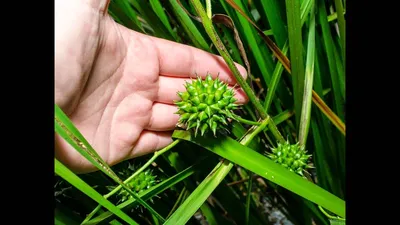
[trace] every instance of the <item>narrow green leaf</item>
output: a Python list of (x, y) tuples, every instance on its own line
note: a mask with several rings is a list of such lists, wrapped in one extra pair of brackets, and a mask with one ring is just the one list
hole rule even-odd
[[(264, 40), (273, 52), (274, 54), (279, 60), (287, 71), (291, 74), (291, 69), (290, 62), (284, 54), (279, 49), (257, 26), (232, 0), (224, 0), (228, 3), (234, 8), (243, 16), (257, 29), (258, 33), (262, 36)], [(327, 105), (315, 91), (313, 91), (312, 96), (313, 101), (317, 106), (324, 114), (338, 129), (345, 136), (345, 124), (341, 120)], [(303, 8), (301, 18), (306, 18), (302, 16), (307, 12), (306, 8)], [(307, 3), (305, 0), (301, 3)], [(220, 2), (224, 5), (224, 1)], [(303, 6), (306, 7), (306, 5)]]
[(211, 50), (205, 39), (203, 37), (191, 19), (181, 7), (177, 1), (178, 0), (169, 0), (170, 3), (175, 14), (186, 32), (189, 36), (191, 41), (193, 41), (194, 45), (199, 48), (210, 52)]
[[(284, 68), (281, 62), (279, 60), (276, 64), (273, 74), (271, 82), (269, 86), (264, 106), (267, 112), (269, 112), (269, 108), (271, 104), (273, 98), (278, 84), (281, 78), (281, 74), (282, 74)], [(303, 26), (307, 18), (307, 16), (311, 9), (311, 2), (314, 0), (303, 0), (300, 7), (301, 13), (301, 26)], [(287, 40), (282, 49), (282, 53), (287, 56), (289, 44)]]
[(128, 1), (124, 0), (112, 0), (114, 1), (110, 1), (109, 8), (108, 10), (114, 15), (118, 18), (118, 20), (122, 22), (123, 25), (127, 27), (136, 31), (143, 32), (144, 32), (142, 25), (138, 20), (135, 12), (130, 6)]
[[(170, 152), (167, 158), (168, 162), (178, 171), (182, 171), (182, 168), (186, 168), (187, 165), (193, 163), (192, 159), (194, 159), (195, 164), (198, 164), (197, 160), (200, 156), (199, 152), (194, 153), (195, 149), (191, 148), (190, 151), (184, 151), (185, 155), (179, 148), (174, 152)], [(221, 224), (220, 216), (219, 212), (215, 213), (214, 208), (207, 202), (201, 205), (200, 210), (203, 216), (212, 216), (209, 218), (216, 218), (219, 224)], [(203, 155), (208, 159), (206, 163), (202, 163), (196, 168), (197, 174), (202, 174), (202, 171), (208, 171), (212, 169), (212, 163), (218, 162), (218, 160), (212, 158), (208, 158), (211, 155), (207, 154)], [(185, 179), (183, 182), (188, 192), (183, 199), (187, 199), (189, 193), (196, 189), (198, 185), (191, 179)], [(199, 151), (200, 147), (191, 145), (191, 147), (197, 147)], [(180, 146), (188, 145), (185, 143)], [(214, 215), (208, 215), (212, 213)], [(177, 152), (180, 151), (180, 153)]]
[[(328, 16), (328, 22), (332, 22), (337, 20), (337, 13), (335, 12), (331, 14)], [(343, 15), (345, 15), (345, 12), (343, 12)]]
[(159, 18), (168, 31), (175, 39), (176, 40), (178, 40), (178, 36), (176, 34), (173, 30), (171, 26), (168, 18), (164, 10), (162, 4), (161, 6), (160, 0), (149, 0), (150, 4), (153, 10)]
[[(230, 6), (236, 10), (236, 12), (243, 16), (249, 23), (253, 25), (253, 26), (274, 54), (287, 70), (290, 71), (290, 63), (287, 57), (283, 54), (279, 48), (268, 36), (264, 35), (263, 31), (256, 25), (242, 9), (239, 5), (234, 2), (238, 0), (225, 0)], [(220, 2), (223, 4), (224, 2), (225, 1)]]
[(338, 75), (338, 80), (341, 94), (343, 97), (344, 100), (346, 98), (345, 87), (346, 89), (345, 72), (344, 66), (342, 62), (342, 58), (340, 58), (339, 49), (335, 44), (335, 47), (333, 48), (334, 52), (334, 56), (335, 58)]
[(340, 36), (342, 51), (342, 58), (344, 62), (346, 58), (346, 53), (345, 55), (346, 50), (345, 45), (346, 47), (345, 25), (344, 12), (343, 5), (341, 0), (335, 0), (335, 5), (337, 16), (338, 23)]
[(319, 22), (321, 25), (322, 33), (323, 35), (324, 47), (326, 51), (326, 56), (328, 60), (328, 64), (329, 68), (333, 91), (334, 97), (335, 109), (338, 116), (342, 121), (344, 117), (343, 112), (343, 101), (344, 101), (340, 86), (339, 79), (334, 52), (333, 48), (335, 47), (333, 41), (330, 26), (328, 23), (327, 16), (326, 8), (324, 0), (319, 0), (318, 5), (318, 14)]
[(186, 187), (183, 187), (182, 190), (181, 190), (177, 200), (176, 201), (174, 205), (166, 218), (169, 218), (170, 216), (183, 201), (184, 199), (185, 194), (186, 196), (187, 191)]
[(315, 5), (313, 1), (310, 17), (310, 21), (308, 39), (307, 54), (305, 74), (304, 88), (304, 92), (303, 96), (301, 116), (299, 132), (299, 139), (300, 145), (305, 146), (306, 144), (308, 132), (309, 130), (311, 113), (312, 99), (313, 84), (314, 70), (315, 46)]
[(55, 105), (55, 131), (72, 146), (82, 155), (100, 170), (106, 173), (108, 173), (107, 169), (102, 166), (106, 164), (104, 161), (91, 146), (79, 131), (72, 123), (62, 110), (60, 109), (58, 105)]
[(201, 136), (193, 137), (190, 132), (178, 130), (173, 133), (173, 137), (190, 141), (205, 148), (226, 159), (269, 180), (274, 183), (319, 205), (331, 211), (344, 218), (345, 218), (345, 202), (341, 199), (330, 193), (318, 186), (288, 170), (264, 156), (249, 148), (228, 137), (219, 137), (218, 139), (207, 136)]
[[(272, 76), (271, 82), (270, 82), (266, 98), (264, 103), (264, 107), (268, 114), (268, 112), (271, 104), (277, 87), (278, 87), (278, 83), (280, 82), (281, 76), (282, 73), (284, 68), (283, 67), (282, 63), (278, 61)], [(282, 50), (283, 54), (285, 54), (286, 56), (288, 49), (288, 44), (287, 41)]]
[(222, 14), (214, 14), (211, 19), (215, 23), (221, 23), (232, 30), (233, 30), (233, 37), (237, 45), (233, 45), (238, 49), (240, 55), (243, 60), (244, 63), (247, 70), (247, 73), (251, 75), (252, 74), (251, 69), (246, 52), (238, 31), (233, 21), (229, 16)]
[(61, 210), (57, 208), (55, 208), (54, 220), (54, 224), (57, 225), (79, 225), (78, 219), (77, 221), (76, 215), (70, 214), (72, 213), (67, 214), (65, 213)]
[[(227, 177), (214, 191), (212, 194), (223, 206), (229, 216), (238, 224), (245, 224), (246, 218), (245, 212), (246, 210), (246, 206), (240, 198), (238, 198), (238, 194), (232, 186), (228, 186)], [(249, 224), (254, 225), (262, 225), (267, 224), (264, 219), (264, 223), (257, 215), (258, 213), (253, 210), (250, 210), (249, 215)], [(232, 174), (233, 170), (232, 172), (229, 174)]]
[(226, 161), (221, 161), (215, 168), (202, 182), (196, 189), (185, 201), (163, 225), (181, 225), (185, 224), (200, 207), (213, 191), (225, 177), (229, 172), (233, 166), (233, 164)]
[[(114, 220), (109, 223), (112, 225), (123, 225), (123, 224), (116, 220)], [(157, 220), (157, 222), (158, 222), (158, 221)]]
[[(197, 13), (200, 17), (204, 28), (224, 60), (227, 64), (229, 68), (232, 72), (238, 84), (239, 84), (255, 107), (260, 114), (262, 119), (266, 119), (270, 117), (265, 111), (257, 97), (255, 95), (253, 91), (250, 87), (246, 82), (243, 77), (238, 70), (226, 48), (219, 37), (213, 26), (211, 19), (207, 18), (206, 13), (200, 1), (198, 0), (191, 0), (195, 7)], [(284, 142), (285, 140), (272, 120), (268, 124), (270, 130), (276, 139), (280, 141), (280, 142)]]
[(346, 225), (346, 222), (342, 220), (334, 219), (330, 219), (329, 222), (330, 220), (330, 225)]
[[(268, 49), (263, 45), (260, 46), (258, 43), (262, 40), (257, 34), (254, 27), (238, 12), (236, 12), (239, 19), (240, 25), (246, 35), (243, 39), (246, 41), (250, 49), (252, 49), (251, 53), (252, 53), (257, 63), (256, 64), (261, 72), (262, 76), (265, 81), (267, 85), (269, 84), (271, 79), (273, 68), (273, 63), (272, 59), (271, 54)], [(244, 7), (240, 0), (235, 0), (236, 4), (243, 10), (245, 11)]]
[(87, 184), (56, 159), (55, 160), (55, 173), (60, 176), (65, 180), (94, 200), (109, 210), (114, 214), (117, 215), (117, 216), (130, 224), (138, 224), (132, 219), (118, 208), (106, 199), (89, 185)]
[[(217, 220), (212, 211), (212, 208), (210, 207), (200, 207), (200, 209), (202, 213), (206, 219), (207, 221), (207, 225), (218, 225), (218, 224)], [(206, 205), (208, 204), (204, 204), (202, 206)]]
[(273, 119), (277, 126), (278, 125), (283, 122), (289, 119), (294, 113), (294, 111), (292, 110), (285, 110), (285, 111), (281, 113), (274, 117), (273, 118)]
[[(248, 15), (250, 14), (242, 2), (241, 4), (239, 0), (230, 0), (228, 1), (224, 0), (220, 0), (221, 4), (227, 9), (226, 3), (228, 3), (231, 7), (235, 9), (234, 15), (231, 15), (232, 18), (237, 18), (236, 23), (242, 26), (238, 26), (240, 29), (244, 40), (247, 40), (246, 44), (247, 43), (249, 55), (253, 55), (253, 57), (257, 63), (258, 71), (260, 71), (261, 75), (257, 75), (257, 77), (261, 77), (265, 84), (264, 88), (267, 89), (271, 85), (271, 81), (274, 68), (271, 51), (279, 60), (284, 62), (283, 67), (290, 68), (289, 62), (287, 58), (281, 51), (275, 43), (267, 36), (262, 31), (250, 18)], [(285, 107), (292, 107), (291, 98), (282, 82), (278, 82), (278, 87), (276, 88), (278, 95), (281, 99), (282, 103)], [(279, 102), (274, 100), (276, 108), (280, 108)], [(259, 45), (263, 41), (268, 45)]]
[[(192, 193), (170, 218), (166, 221), (164, 225), (176, 225), (185, 224), (193, 215), (206, 200), (222, 181), (233, 167), (233, 163), (223, 160), (217, 164), (217, 165), (195, 190)], [(241, 139), (241, 144), (246, 145), (250, 144), (256, 135), (265, 129), (265, 128), (270, 121), (269, 117), (268, 119), (263, 120), (262, 124)], [(177, 132), (178, 130), (174, 131)]]
[(286, 6), (288, 26), (289, 43), (289, 47), (291, 66), (291, 70), (293, 87), (294, 103), (295, 107), (296, 127), (299, 127), (300, 123), (300, 119), (302, 104), (304, 85), (304, 65), (302, 39), (302, 28), (301, 23), (300, 4), (300, 0), (286, 0)]
[[(316, 168), (318, 178), (318, 182), (322, 187), (338, 196), (342, 196), (340, 192), (342, 180), (338, 178), (341, 177), (338, 172), (340, 171), (338, 160), (339, 160), (337, 150), (342, 148), (338, 148), (338, 140), (345, 137), (342, 136), (336, 137), (332, 131), (332, 124), (322, 115), (320, 111), (314, 108), (312, 126), (313, 137), (315, 149), (314, 152), (314, 161)], [(323, 82), (330, 78), (327, 62), (325, 59), (325, 52), (322, 45), (322, 39), (316, 32), (316, 50), (317, 55), (315, 59), (314, 90), (322, 96), (323, 96)]]
[(140, 14), (140, 16), (144, 19), (154, 32), (154, 36), (161, 38), (170, 40), (174, 40), (174, 38), (172, 35), (164, 25), (159, 18), (154, 12), (148, 2), (149, 1), (139, 0), (128, 0), (130, 4), (132, 4)]
[[(187, 168), (172, 177), (169, 178), (158, 184), (157, 185), (138, 194), (139, 197), (145, 201), (159, 194), (175, 185), (180, 182), (184, 180), (195, 173), (196, 169), (198, 169), (200, 165), (206, 159), (201, 159), (198, 163)], [(107, 219), (113, 215), (111, 212), (107, 211), (92, 219), (82, 224), (83, 225), (93, 225), (102, 222)], [(120, 209), (124, 209), (127, 210), (132, 208), (140, 204), (136, 200), (132, 198), (116, 206)]]
[(111, 178), (125, 189), (131, 196), (137, 200), (147, 209), (153, 214), (157, 216), (162, 222), (165, 219), (155, 211), (149, 204), (142, 200), (120, 179), (110, 167), (97, 153), (73, 124), (59, 106), (55, 104), (55, 128), (56, 132), (70, 144), (76, 150), (88, 160), (101, 171)]
[(236, 62), (244, 66), (245, 65), (241, 57), (240, 51), (237, 46), (233, 36), (229, 33), (229, 29), (225, 26), (221, 26), (224, 36), (228, 43), (227, 42), (227, 46), (230, 50), (229, 53), (230, 53), (233, 59)]
[[(326, 152), (324, 148), (323, 140), (321, 136), (318, 124), (316, 123), (317, 119), (315, 119), (311, 121), (312, 132), (314, 140), (315, 149), (314, 158), (314, 165), (316, 166), (317, 170), (316, 169), (318, 180), (318, 184), (325, 189), (328, 190), (332, 191), (333, 189), (333, 178), (336, 176), (333, 176), (329, 165), (332, 165), (327, 161), (333, 161), (326, 158), (330, 155), (325, 153)], [(321, 128), (323, 128), (325, 124), (322, 124)]]
[(248, 173), (249, 178), (247, 190), (246, 203), (245, 217), (246, 221), (246, 225), (249, 225), (250, 218), (250, 208), (251, 202), (252, 190), (253, 178), (252, 180), (253, 173), (251, 172)]
[(261, 6), (259, 11), (261, 11), (263, 16), (265, 14), (266, 17), (272, 29), (270, 30), (272, 31), (276, 41), (278, 47), (283, 48), (284, 45), (287, 39), (288, 35), (286, 28), (286, 26), (283, 19), (284, 15), (281, 14), (280, 6), (278, 3), (279, 0), (265, 0), (261, 1), (254, 1), (257, 6)]
[(312, 3), (316, 0), (303, 0), (301, 3), (301, 9), (300, 7), (301, 15), (301, 26), (303, 26), (308, 17), (307, 16), (310, 12), (312, 7)]
[(268, 36), (274, 35), (273, 34), (273, 30), (265, 30), (263, 33)]

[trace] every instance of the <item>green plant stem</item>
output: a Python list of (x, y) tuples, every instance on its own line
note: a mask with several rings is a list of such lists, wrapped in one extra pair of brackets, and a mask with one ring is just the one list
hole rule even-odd
[(289, 45), (289, 50), (291, 65), (292, 83), (294, 104), (295, 112), (295, 126), (297, 130), (300, 125), (300, 120), (302, 104), (303, 97), (304, 83), (304, 78), (305, 76), (304, 71), (303, 56), (302, 31), (300, 3), (302, 1), (294, 0), (285, 0), (286, 10)]
[(250, 208), (251, 198), (251, 192), (253, 179), (252, 178), (253, 174), (250, 170), (249, 172), (249, 176), (248, 189), (246, 199), (246, 206), (245, 219), (246, 225), (250, 224), (249, 223)]
[(345, 221), (346, 220), (338, 216), (333, 216), (329, 214), (320, 206), (318, 206), (318, 207), (322, 213), (330, 219), (334, 219), (341, 220)]
[[(273, 73), (271, 81), (269, 86), (268, 89), (267, 95), (265, 99), (264, 106), (266, 112), (268, 112), (274, 96), (276, 90), (280, 81), (281, 75), (284, 69), (282, 63), (279, 61), (278, 61)], [(286, 55), (288, 51), (289, 45), (288, 41), (287, 40), (282, 50), (283, 54), (285, 54)]]
[(246, 143), (248, 142), (247, 138), (248, 139), (252, 140), (257, 134), (263, 131), (266, 127), (272, 120), (270, 117), (267, 118), (260, 122), (262, 123), (254, 130), (255, 131), (243, 137), (243, 139), (239, 142), (242, 143)]
[[(182, 204), (167, 220), (163, 225), (173, 225), (186, 224), (190, 218), (201, 206), (230, 171), (234, 164), (226, 159), (222, 159), (217, 165)], [(254, 137), (264, 130), (267, 125), (270, 121), (270, 117), (261, 122), (261, 125), (259, 126), (250, 133), (246, 135), (241, 138), (240, 144), (246, 146), (250, 144)], [(173, 133), (179, 132), (178, 130)]]
[[(193, 4), (196, 11), (200, 17), (206, 32), (227, 64), (231, 70), (236, 79), (236, 80), (248, 97), (258, 112), (259, 112), (262, 119), (265, 119), (270, 117), (264, 109), (260, 102), (251, 88), (246, 82), (238, 70), (233, 61), (233, 60), (229, 54), (214, 28), (211, 19), (207, 15), (200, 1), (201, 0), (190, 0)], [(268, 126), (270, 130), (277, 140), (283, 143), (285, 140), (277, 128), (274, 122), (271, 120)]]
[(316, 27), (315, 18), (315, 1), (311, 1), (312, 3), (312, 8), (310, 14), (310, 20), (308, 40), (307, 53), (304, 84), (303, 96), (303, 100), (301, 110), (299, 134), (299, 141), (301, 146), (305, 146), (306, 144), (308, 134), (310, 125), (311, 115), (312, 95), (314, 74), (315, 42), (315, 25)]
[[(161, 150), (159, 151), (154, 152), (154, 155), (140, 168), (137, 171), (124, 181), (125, 184), (132, 180), (133, 179), (139, 174), (142, 172), (149, 166), (161, 155), (168, 151), (180, 142), (179, 138), (178, 140), (173, 141), (173, 142)], [(101, 206), (102, 205), (98, 205), (85, 219), (83, 222), (84, 223), (88, 221), (100, 210)], [(110, 197), (120, 190), (122, 187), (123, 186), (119, 185), (110, 192), (108, 194), (104, 195), (105, 200), (106, 199)]]
[(186, 193), (186, 186), (184, 186), (179, 195), (177, 200), (176, 201), (176, 202), (173, 207), (169, 213), (166, 218), (168, 219), (176, 209), (178, 206), (181, 201), (182, 203), (182, 198), (183, 200)]
[(206, 5), (207, 15), (210, 20), (212, 17), (212, 7), (211, 0), (206, 0)]
[[(124, 183), (126, 183), (130, 181), (136, 177), (139, 174), (145, 170), (149, 166), (161, 155), (168, 151), (177, 144), (180, 142), (177, 140), (176, 140), (161, 150), (159, 151), (154, 152), (153, 156), (139, 169), (132, 175), (129, 178), (128, 177)], [(104, 196), (107, 198), (111, 196), (121, 189), (122, 188), (120, 184), (119, 186), (106, 195)]]
[[(342, 58), (344, 62), (345, 60), (346, 55), (345, 52), (346, 52), (345, 47), (346, 42), (345, 39), (345, 25), (344, 14), (343, 5), (341, 0), (336, 0), (334, 1), (337, 14), (337, 18), (339, 29), (340, 36), (342, 47)], [(346, 65), (345, 63), (344, 66)]]
[(250, 125), (258, 126), (262, 123), (259, 122), (251, 121), (243, 118), (234, 114), (231, 115), (233, 115), (233, 119), (237, 120), (239, 122)]
[(136, 200), (153, 214), (157, 216), (160, 220), (164, 222), (165, 220), (162, 216), (155, 211), (150, 205), (138, 197), (115, 173), (111, 168), (97, 153), (87, 141), (71, 121), (68, 117), (56, 103), (55, 105), (55, 131), (65, 140), (78, 152), (94, 165), (101, 171), (111, 178), (114, 181), (120, 185)]
[(101, 205), (116, 214), (116, 215), (130, 224), (138, 224), (136, 222), (117, 207), (110, 202), (102, 196), (89, 185), (86, 183), (78, 176), (71, 171), (64, 165), (56, 159), (54, 159), (55, 165), (55, 173), (70, 183), (73, 184), (74, 187), (78, 189), (84, 193), (89, 197), (96, 201)]

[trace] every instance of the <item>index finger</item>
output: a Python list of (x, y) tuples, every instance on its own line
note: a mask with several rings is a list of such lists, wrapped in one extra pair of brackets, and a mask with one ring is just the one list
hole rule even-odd
[[(205, 78), (206, 74), (210, 73), (214, 79), (219, 76), (220, 80), (224, 81), (230, 84), (236, 84), (236, 79), (222, 57), (207, 52), (203, 50), (186, 45), (154, 37), (152, 38), (158, 50), (159, 58), (160, 75), (178, 77), (186, 78), (199, 76)], [(242, 76), (246, 79), (247, 75), (246, 69), (238, 63), (234, 63)]]

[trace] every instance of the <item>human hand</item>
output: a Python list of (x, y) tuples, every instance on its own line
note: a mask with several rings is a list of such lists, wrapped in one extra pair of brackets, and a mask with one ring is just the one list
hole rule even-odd
[[(177, 91), (183, 91), (185, 81), (190, 81), (190, 77), (194, 77), (196, 73), (204, 78), (207, 72), (211, 73), (214, 78), (219, 74), (220, 79), (228, 82), (231, 86), (235, 84), (235, 80), (222, 58), (192, 47), (145, 35), (128, 29), (114, 22), (106, 10), (109, 0), (56, 0), (55, 15), (55, 41), (56, 45), (55, 60), (55, 103), (59, 105), (102, 158), (111, 166), (128, 159), (150, 153), (165, 147), (172, 142), (171, 135), (179, 118), (175, 113), (177, 108), (172, 101), (178, 100)], [(97, 169), (60, 137), (56, 135), (56, 147), (55, 154), (58, 159), (75, 172), (80, 173), (91, 172)], [(236, 89), (235, 96), (239, 103), (247, 103), (247, 97), (240, 89)], [(242, 75), (246, 78), (246, 71), (242, 66), (237, 65)]]

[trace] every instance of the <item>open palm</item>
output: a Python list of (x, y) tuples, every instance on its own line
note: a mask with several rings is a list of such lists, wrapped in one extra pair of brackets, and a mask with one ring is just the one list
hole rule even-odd
[[(215, 77), (219, 74), (220, 79), (226, 81), (232, 86), (236, 82), (222, 58), (192, 47), (145, 35), (128, 29), (114, 22), (110, 16), (106, 13), (107, 1), (60, 0), (56, 0), (56, 53), (55, 92), (56, 102), (67, 114), (80, 131), (99, 154), (110, 166), (128, 159), (149, 153), (164, 147), (172, 142), (171, 135), (179, 117), (175, 114), (177, 107), (173, 105), (173, 100), (178, 100), (177, 91), (184, 91), (184, 83), (197, 74), (205, 78), (207, 71)], [(94, 171), (94, 167), (59, 136), (56, 136), (56, 157), (73, 170), (79, 173)], [(239, 103), (247, 102), (246, 96), (240, 90), (236, 90), (236, 97)], [(238, 66), (242, 74), (246, 76), (245, 68)]]

